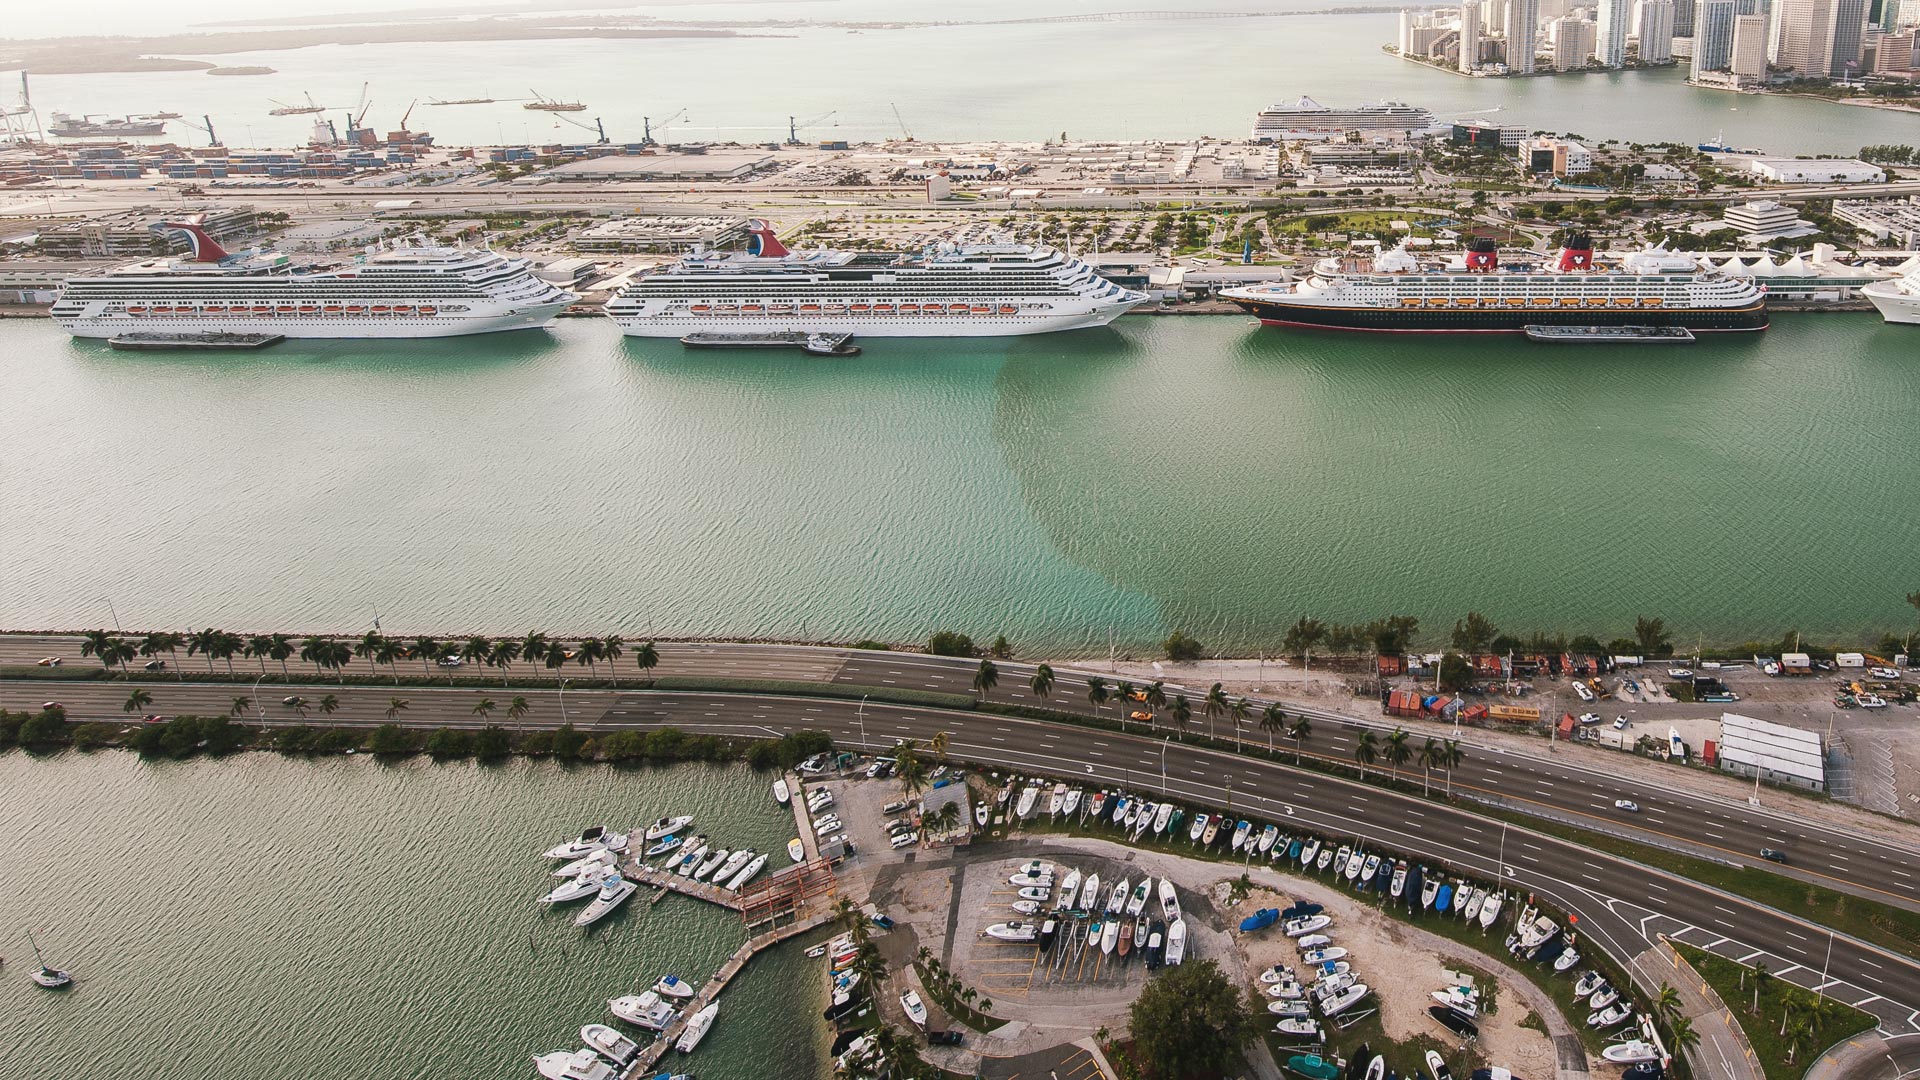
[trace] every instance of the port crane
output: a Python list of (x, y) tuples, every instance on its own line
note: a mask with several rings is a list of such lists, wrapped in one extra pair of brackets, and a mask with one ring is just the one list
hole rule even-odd
[(596, 133), (598, 137), (598, 143), (604, 145), (610, 142), (605, 132), (601, 118), (595, 117), (591, 125), (561, 113), (553, 113), (555, 121), (562, 121), (584, 130)]
[(269, 99), (277, 107), (269, 111), (270, 116), (312, 115), (324, 112), (325, 107), (317, 105), (314, 101), (310, 93), (305, 93), (306, 106), (292, 105), (273, 99)]
[[(656, 145), (656, 141), (652, 135), (652, 118), (643, 116), (643, 136), (642, 145)], [(668, 125), (678, 120), (685, 118), (688, 112), (688, 108), (683, 108), (659, 122), (663, 132), (667, 129)]]
[(209, 146), (214, 147), (224, 146), (215, 131), (210, 115), (203, 115), (202, 123), (197, 123), (183, 117), (179, 118), (181, 123), (205, 134), (209, 140)]
[(798, 120), (793, 116), (789, 115), (789, 137), (785, 145), (794, 146), (803, 145), (798, 136), (799, 130), (813, 127), (837, 115), (837, 110), (831, 110), (820, 115), (803, 120)]
[(915, 141), (913, 136), (906, 126), (896, 103), (889, 103), (900, 129), (903, 140), (907, 142), (911, 142)]

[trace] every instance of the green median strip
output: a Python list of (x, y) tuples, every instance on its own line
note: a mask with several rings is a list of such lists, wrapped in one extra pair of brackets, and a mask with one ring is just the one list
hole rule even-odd
[(1686, 944), (1670, 942), (1716, 993), (1745, 1032), (1767, 1080), (1801, 1080), (1810, 1062), (1824, 1049), (1877, 1026), (1875, 1017), (1832, 999), (1819, 997), (1788, 982)]
[(864, 686), (799, 680), (687, 677), (661, 677), (653, 680), (652, 689), (658, 691), (734, 693), (816, 697), (857, 701), (865, 697), (868, 701), (956, 710), (971, 710), (976, 706), (975, 698), (965, 695), (892, 688), (873, 688)]

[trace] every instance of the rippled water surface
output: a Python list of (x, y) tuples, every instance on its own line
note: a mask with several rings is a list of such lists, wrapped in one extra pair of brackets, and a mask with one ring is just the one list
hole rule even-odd
[(0, 624), (16, 627), (104, 624), (110, 596), (123, 624), (358, 630), (378, 612), (400, 628), (918, 639), (943, 626), (1059, 650), (1156, 642), (1175, 626), (1225, 646), (1262, 647), (1302, 613), (1339, 622), (1410, 610), (1435, 627), (1477, 607), (1505, 627), (1619, 634), (1638, 613), (1663, 615), (1680, 638), (1905, 628), (1920, 508), (1905, 492), (1920, 471), (1920, 334), (1861, 315), (1780, 316), (1770, 332), (1683, 347), (1571, 348), (1261, 330), (1236, 317), (1133, 317), (1108, 330), (993, 341), (873, 341), (857, 360), (685, 351), (675, 342), (625, 340), (601, 320), (566, 320), (556, 330), (442, 342), (290, 343), (252, 355), (117, 354), (31, 321), (0, 324), (0, 375), (9, 397), (0, 434)]

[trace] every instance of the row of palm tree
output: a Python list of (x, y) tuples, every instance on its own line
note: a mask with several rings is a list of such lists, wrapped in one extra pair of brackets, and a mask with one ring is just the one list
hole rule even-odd
[(1385, 762), (1396, 773), (1416, 759), (1423, 771), (1423, 794), (1430, 794), (1431, 772), (1437, 768), (1447, 771), (1447, 793), (1451, 795), (1452, 771), (1464, 760), (1465, 754), (1458, 740), (1426, 737), (1422, 746), (1417, 750), (1410, 746), (1411, 733), (1399, 727), (1382, 738), (1369, 728), (1363, 728), (1356, 741), (1354, 756), (1363, 773), (1378, 762)]

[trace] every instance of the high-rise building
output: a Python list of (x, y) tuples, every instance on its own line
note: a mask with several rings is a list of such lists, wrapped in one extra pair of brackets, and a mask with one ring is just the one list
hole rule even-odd
[(1639, 56), (1643, 63), (1666, 63), (1672, 61), (1676, 3), (1672, 0), (1640, 0), (1635, 9), (1636, 34), (1639, 42)]
[(1535, 57), (1539, 15), (1539, 0), (1507, 0), (1506, 12), (1507, 42), (1506, 62), (1510, 71), (1516, 74), (1532, 74), (1535, 69)]
[(1729, 69), (1741, 82), (1765, 80), (1767, 66), (1768, 18), (1758, 14), (1735, 15)]
[(1597, 11), (1595, 57), (1604, 66), (1615, 69), (1624, 67), (1632, 0), (1600, 0)]
[(1880, 38), (1875, 54), (1874, 72), (1899, 75), (1913, 72), (1916, 67), (1916, 45), (1920, 43), (1920, 36), (1911, 27), (1898, 32), (1884, 35)]
[(1863, 73), (1862, 68), (1866, 25), (1870, 9), (1869, 0), (1835, 0), (1832, 21), (1833, 33), (1828, 74), (1834, 77), (1857, 77)]
[(1673, 34), (1677, 38), (1689, 38), (1693, 37), (1696, 5), (1696, 0), (1675, 0)]
[(1482, 8), (1481, 21), (1483, 32), (1488, 35), (1504, 34), (1506, 27), (1506, 18), (1507, 6), (1505, 0), (1480, 0)]
[(1772, 62), (1807, 78), (1846, 77), (1861, 74), (1868, 0), (1774, 0), (1773, 21), (1770, 29), (1769, 54)]
[(1459, 39), (1458, 70), (1464, 73), (1471, 73), (1479, 60), (1482, 35), (1480, 4), (1469, 1), (1461, 6), (1459, 21)]
[(1568, 15), (1555, 20), (1550, 27), (1553, 63), (1556, 69), (1562, 71), (1578, 70), (1585, 67), (1588, 59), (1594, 55), (1596, 42), (1596, 24), (1584, 18)]
[(1691, 73), (1695, 76), (1708, 71), (1724, 71), (1730, 66), (1736, 0), (1696, 0)]

